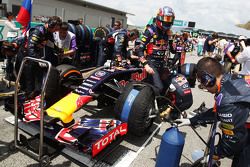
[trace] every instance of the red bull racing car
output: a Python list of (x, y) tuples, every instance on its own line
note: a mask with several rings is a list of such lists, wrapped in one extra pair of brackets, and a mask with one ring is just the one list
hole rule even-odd
[[(46, 91), (34, 99), (27, 99), (21, 94), (16, 93), (16, 104), (15, 115), (22, 121), (15, 123), (17, 129), (21, 129), (29, 133), (27, 126), (37, 130), (37, 134), (43, 135), (46, 138), (62, 148), (71, 148), (77, 152), (88, 153), (93, 157), (97, 156), (100, 152), (119, 137), (129, 133), (139, 136), (146, 134), (151, 126), (154, 120), (159, 117), (163, 120), (170, 121), (179, 117), (183, 111), (189, 108), (192, 104), (192, 95), (190, 87), (186, 77), (182, 74), (178, 74), (173, 67), (166, 68), (165, 78), (170, 81), (164, 95), (156, 95), (152, 85), (142, 82), (148, 77), (143, 68), (129, 66), (125, 65), (119, 67), (113, 66), (98, 68), (84, 73), (72, 66), (68, 65), (61, 65), (54, 69), (50, 70), (48, 77), (44, 82), (47, 87)], [(103, 118), (92, 118), (85, 116), (77, 118), (73, 114), (90, 102), (96, 100), (98, 107), (110, 106), (114, 106), (115, 118), (108, 115)], [(27, 147), (31, 148), (29, 141), (24, 135), (20, 135), (15, 144), (16, 147)], [(189, 71), (194, 65), (184, 64), (182, 68), (185, 69), (183, 73), (188, 73), (188, 77), (192, 79), (192, 75), (193, 71)], [(39, 155), (38, 160), (40, 161), (47, 150), (42, 147), (40, 142), (39, 149), (34, 149)], [(27, 61), (33, 61), (32, 58), (26, 58), (23, 64)], [(19, 73), (17, 81), (21, 78)]]

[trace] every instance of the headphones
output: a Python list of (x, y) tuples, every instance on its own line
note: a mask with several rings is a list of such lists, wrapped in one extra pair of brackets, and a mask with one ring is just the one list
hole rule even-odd
[(201, 84), (205, 86), (206, 87), (213, 87), (216, 83), (216, 77), (213, 75), (205, 71), (202, 71), (201, 77), (200, 80)]

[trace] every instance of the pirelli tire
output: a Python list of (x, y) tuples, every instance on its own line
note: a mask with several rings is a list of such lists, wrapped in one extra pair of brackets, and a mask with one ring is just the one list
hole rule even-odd
[(83, 79), (81, 72), (75, 67), (71, 65), (63, 64), (56, 67), (56, 68), (59, 72), (59, 87), (61, 96), (63, 96), (70, 92), (72, 89), (69, 87), (65, 87), (65, 85), (71, 86), (72, 88), (72, 85), (76, 85), (76, 86), (81, 84)]
[(81, 72), (75, 67), (71, 65), (65, 64), (63, 64), (58, 66), (55, 68), (59, 71), (60, 75), (60, 80), (65, 79), (67, 77), (74, 75), (80, 77), (82, 77)]
[(148, 133), (149, 130), (153, 122), (153, 119), (149, 117), (153, 113), (154, 109), (154, 103), (155, 95), (152, 87), (146, 84), (142, 83), (129, 83), (124, 89), (123, 93), (120, 95), (115, 105), (115, 111), (116, 115), (121, 121), (129, 123), (128, 124), (128, 132), (134, 135), (138, 136), (142, 136)]

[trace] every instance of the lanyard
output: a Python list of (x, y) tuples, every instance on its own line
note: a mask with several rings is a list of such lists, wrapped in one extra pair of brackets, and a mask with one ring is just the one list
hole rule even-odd
[[(217, 93), (220, 92), (221, 88), (221, 84), (220, 81), (217, 85), (217, 90), (218, 88)], [(215, 101), (213, 109), (213, 112), (217, 112), (217, 108), (216, 101)]]

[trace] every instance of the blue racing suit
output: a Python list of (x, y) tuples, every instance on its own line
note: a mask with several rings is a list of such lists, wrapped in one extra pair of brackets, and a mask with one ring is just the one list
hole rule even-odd
[[(215, 150), (215, 155), (218, 155), (220, 157), (230, 157), (234, 156), (232, 166), (237, 167), (244, 167), (250, 164), (250, 137), (249, 133), (250, 131), (248, 127), (249, 123), (250, 103), (250, 76), (233, 75), (227, 74), (222, 77), (221, 83), (221, 88), (219, 92), (215, 95), (216, 115), (219, 122), (220, 120), (220, 128), (222, 131), (222, 137)], [(214, 109), (209, 109), (209, 110), (190, 119), (192, 125), (213, 123), (215, 119), (214, 116), (214, 112), (211, 111)]]
[[(17, 63), (19, 66), (16, 67), (16, 70), (19, 71), (19, 67), (23, 59), (23, 58), (27, 56), (40, 59), (43, 55), (43, 48), (45, 47), (47, 40), (51, 39), (51, 36), (53, 39), (53, 34), (48, 31), (45, 27), (44, 25), (40, 25), (30, 29), (26, 38), (25, 42), (23, 43), (19, 53), (17, 57)], [(22, 90), (24, 90), (27, 94), (28, 97), (32, 93), (40, 91), (41, 86), (43, 77), (43, 71), (39, 65), (37, 64), (39, 63), (32, 62), (28, 62), (25, 66), (21, 80), (22, 80), (21, 84)]]
[[(116, 59), (116, 56), (120, 55), (124, 60), (127, 56), (127, 52), (128, 40), (127, 30), (123, 29), (118, 29), (108, 34), (106, 39), (101, 41), (99, 45), (99, 49), (97, 66), (102, 66), (105, 62), (105, 61), (109, 59), (114, 60)], [(105, 50), (108, 50), (107, 53), (105, 53)]]
[[(174, 53), (174, 50), (172, 46), (172, 41), (169, 41), (169, 38), (167, 34), (158, 28), (155, 24), (152, 24), (147, 27), (141, 38), (141, 43), (140, 47), (138, 51), (138, 55), (139, 57), (143, 57), (144, 56), (147, 60), (149, 64), (149, 66), (153, 69), (155, 73), (154, 74), (149, 76), (149, 80), (148, 82), (152, 83), (158, 90), (158, 94), (163, 92), (164, 86), (163, 87), (164, 84), (160, 77), (160, 75), (163, 71), (164, 69), (166, 52), (170, 49), (170, 51)], [(144, 55), (145, 50), (146, 51), (146, 55)]]

